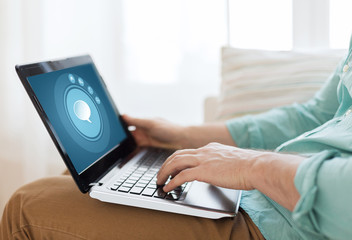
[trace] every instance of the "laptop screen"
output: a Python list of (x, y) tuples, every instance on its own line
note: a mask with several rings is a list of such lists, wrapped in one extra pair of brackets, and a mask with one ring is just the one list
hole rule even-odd
[(28, 77), (27, 79), (47, 117), (50, 123), (56, 138), (70, 159), (77, 173), (81, 174), (121, 144), (127, 137), (125, 130), (111, 103), (94, 65), (90, 63)]

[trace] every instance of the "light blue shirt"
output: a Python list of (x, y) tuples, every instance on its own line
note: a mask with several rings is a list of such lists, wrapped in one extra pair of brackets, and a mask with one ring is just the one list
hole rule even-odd
[(299, 166), (294, 181), (296, 187), (300, 194), (300, 198), (293, 212), (289, 211), (258, 191), (244, 191), (241, 202), (241, 206), (249, 215), (266, 239), (352, 239), (352, 103), (352, 37), (351, 40), (349, 53), (314, 98), (306, 103), (293, 105), (274, 109), (266, 113), (254, 116), (248, 116), (227, 121), (227, 126), (237, 145), (242, 148), (268, 149), (280, 152), (298, 153), (308, 157)]

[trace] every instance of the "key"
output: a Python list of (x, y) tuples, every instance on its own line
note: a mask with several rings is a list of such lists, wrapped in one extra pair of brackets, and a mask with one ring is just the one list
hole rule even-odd
[(156, 192), (154, 196), (156, 198), (166, 198), (164, 197), (168, 194), (167, 193), (163, 191), (163, 190), (159, 188)]
[(153, 196), (153, 195), (156, 190), (157, 189), (146, 188), (142, 193), (142, 195), (147, 196)]
[(148, 185), (146, 184), (142, 184), (138, 183), (134, 186), (144, 188)]
[(129, 188), (133, 187), (134, 184), (132, 183), (124, 182), (126, 183), (122, 184), (122, 187), (125, 187)]
[(118, 191), (123, 192), (130, 192), (128, 191), (132, 188), (126, 187), (121, 186), (118, 190)]
[(130, 193), (135, 194), (141, 194), (141, 193), (143, 190), (143, 188), (135, 186), (135, 187), (132, 188), (130, 192)]

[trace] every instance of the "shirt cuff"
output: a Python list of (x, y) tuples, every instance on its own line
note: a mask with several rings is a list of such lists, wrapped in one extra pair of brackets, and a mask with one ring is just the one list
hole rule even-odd
[(318, 224), (317, 219), (314, 213), (313, 209), (318, 189), (317, 184), (317, 178), (319, 170), (322, 165), (325, 161), (333, 158), (340, 155), (339, 151), (333, 150), (325, 150), (306, 159), (299, 165), (294, 181), (296, 187), (301, 196), (294, 209), (292, 216), (293, 219), (296, 223), (299, 226), (310, 232), (314, 229), (316, 234), (320, 232)]

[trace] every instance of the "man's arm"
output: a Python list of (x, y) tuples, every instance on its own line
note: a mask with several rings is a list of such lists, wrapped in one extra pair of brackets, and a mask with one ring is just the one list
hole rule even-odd
[(250, 178), (252, 182), (254, 188), (258, 190), (270, 198), (289, 210), (292, 212), (301, 196), (295, 186), (294, 180), (296, 175), (297, 170), (300, 164), (304, 159), (303, 157), (296, 155), (286, 154), (282, 154), (270, 152), (263, 156), (262, 158), (255, 161), (252, 172)]
[(301, 156), (243, 149), (216, 143), (212, 143), (198, 149), (189, 149), (177, 151), (164, 163), (158, 174), (158, 184), (163, 185), (171, 175), (171, 180), (163, 189), (167, 192), (184, 183), (196, 180), (226, 188), (248, 190), (256, 189), (281, 205), (292, 211), (300, 197), (294, 183), (294, 179), (298, 166), (305, 159)]
[[(124, 115), (124, 119), (129, 126), (134, 126), (137, 128), (132, 132), (139, 146), (145, 146), (164, 147), (178, 149), (183, 149), (187, 148), (187, 150), (178, 151), (166, 161), (158, 175), (158, 183), (163, 184), (170, 175), (175, 177), (163, 190), (169, 191), (187, 181), (197, 180), (206, 182), (223, 187), (237, 189), (257, 189), (262, 192), (288, 209), (292, 210), (299, 198), (299, 194), (295, 188), (293, 181), (297, 167), (303, 158), (299, 156), (269, 152), (258, 151), (236, 148), (233, 140), (225, 124), (219, 123), (196, 126), (185, 127), (173, 124), (164, 120), (156, 119), (155, 120), (134, 118)], [(219, 144), (214, 143), (206, 145), (211, 142), (223, 143)]]
[(135, 127), (135, 129), (132, 133), (139, 146), (148, 146), (169, 148), (176, 149), (180, 149), (199, 148), (211, 142), (216, 142), (228, 145), (236, 146), (225, 124), (226, 123), (217, 123), (205, 124), (198, 126), (182, 126), (160, 119), (146, 119), (134, 118), (127, 115), (123, 115), (123, 118), (129, 126)]
[(233, 146), (237, 146), (235, 142), (231, 136), (229, 131), (225, 124), (226, 123), (208, 123), (203, 125), (195, 126), (190, 126), (185, 128), (185, 135), (186, 137), (184, 141), (187, 145), (183, 148), (198, 148), (206, 145), (212, 142), (215, 142), (227, 145)]

